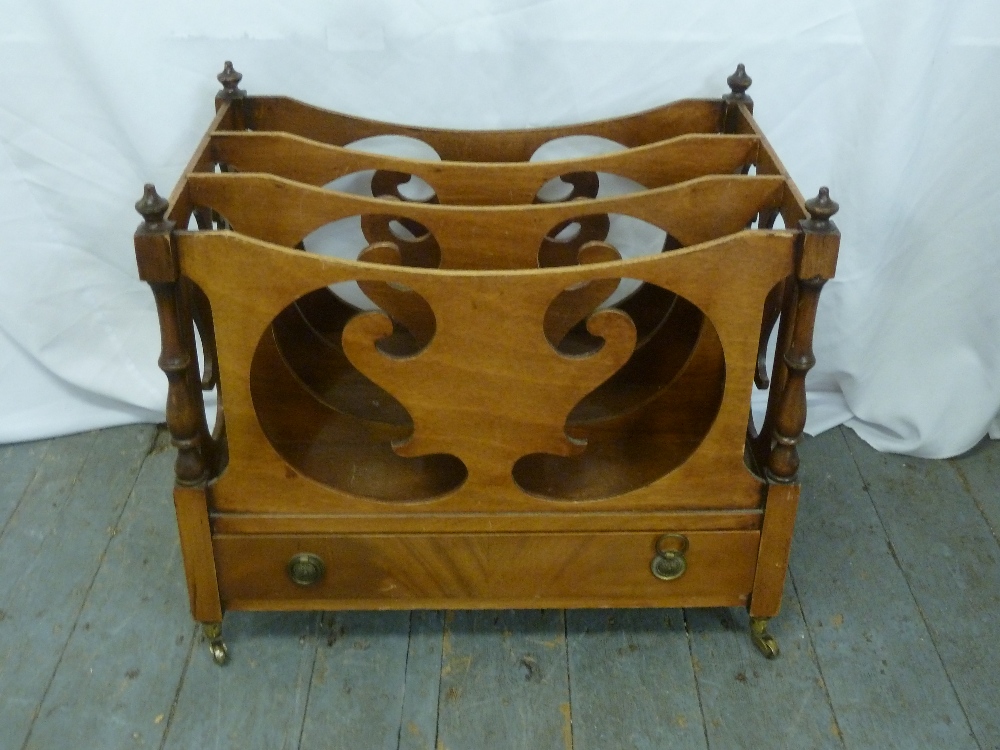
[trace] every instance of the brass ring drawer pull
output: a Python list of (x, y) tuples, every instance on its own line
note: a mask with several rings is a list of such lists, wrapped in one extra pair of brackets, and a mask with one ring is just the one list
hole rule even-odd
[(665, 534), (658, 539), (655, 546), (656, 553), (650, 565), (651, 571), (656, 578), (666, 581), (674, 580), (680, 577), (685, 573), (687, 565), (685, 555), (689, 546), (688, 539), (682, 534)]
[(292, 581), (301, 586), (310, 586), (321, 580), (325, 572), (325, 564), (319, 556), (311, 553), (300, 553), (293, 556), (287, 566), (287, 572)]

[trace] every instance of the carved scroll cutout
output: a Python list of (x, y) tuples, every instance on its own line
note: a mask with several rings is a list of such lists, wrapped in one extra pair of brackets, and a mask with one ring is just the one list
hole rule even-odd
[[(404, 327), (413, 338), (417, 351), (426, 346), (434, 335), (435, 323), (433, 312), (425, 300), (418, 294), (409, 289), (384, 282), (359, 280), (358, 285), (367, 296), (396, 323)], [(365, 248), (357, 258), (362, 261), (390, 265), (402, 265), (399, 247), (393, 242), (380, 242)], [(394, 352), (398, 354), (404, 353), (398, 349)]]
[[(417, 222), (405, 217), (398, 217), (386, 214), (366, 214), (361, 217), (361, 228), (367, 243), (372, 244), (387, 242), (395, 244), (399, 249), (402, 265), (414, 267), (435, 268), (440, 265), (441, 251), (436, 239), (428, 229)], [(409, 238), (393, 231), (391, 224), (397, 220), (414, 238)]]
[(683, 464), (707, 435), (721, 407), (725, 383), (725, 361), (718, 333), (702, 312), (690, 302), (664, 289), (664, 296), (676, 298), (669, 325), (661, 325), (643, 350), (637, 350), (626, 365), (577, 404), (567, 418), (567, 434), (586, 442), (586, 449), (575, 456), (561, 456), (548, 451), (529, 454), (516, 461), (512, 478), (523, 491), (551, 500), (588, 500), (612, 497), (649, 484)]
[[(542, 241), (538, 256), (538, 267), (549, 267), (575, 265), (578, 261), (578, 254), (582, 246), (590, 242), (607, 240), (611, 220), (607, 214), (595, 214), (578, 217), (561, 222), (550, 230)], [(557, 239), (558, 235), (573, 223), (579, 224), (579, 231), (573, 236), (564, 240)]]
[(413, 176), (405, 173), (388, 170), (375, 170), (371, 183), (371, 189), (373, 197), (394, 199), (405, 201), (429, 204), (439, 204), (438, 196), (433, 192), (427, 199), (416, 199), (405, 195), (399, 190), (400, 186), (411, 182)]
[[(534, 199), (534, 203), (556, 203), (586, 198), (591, 199), (597, 197), (600, 186), (599, 176), (596, 172), (588, 171), (566, 173), (549, 181), (539, 190)], [(542, 196), (548, 186), (555, 181), (563, 183), (569, 187), (567, 194), (555, 199), (547, 199)]]
[[(575, 286), (562, 292), (549, 307), (545, 315), (544, 326), (546, 337), (551, 345), (557, 348), (572, 328), (592, 314), (615, 291), (619, 283), (617, 278), (597, 280)], [(614, 247), (606, 243), (596, 241), (587, 243), (580, 248), (578, 255), (578, 261), (581, 265), (586, 264), (621, 260), (620, 254)]]
[[(353, 495), (381, 501), (406, 502), (429, 500), (457, 489), (467, 478), (466, 468), (456, 456), (438, 454), (412, 458), (400, 457), (391, 447), (393, 441), (404, 438), (410, 429), (410, 418), (395, 423), (372, 421), (348, 412), (342, 412), (316, 399), (286, 365), (275, 346), (275, 339), (268, 330), (258, 344), (250, 370), (250, 385), (255, 413), (268, 440), (285, 461), (305, 476)], [(359, 391), (352, 396), (378, 395)], [(351, 398), (357, 407), (365, 405)]]
[(575, 403), (619, 369), (632, 353), (636, 339), (635, 326), (625, 313), (611, 309), (594, 313), (587, 321), (587, 331), (605, 340), (604, 346), (592, 356), (567, 357), (554, 350), (545, 339), (541, 317), (545, 307), (523, 301), (508, 308), (508, 303), (520, 296), (517, 277), (457, 279), (448, 292), (450, 304), (438, 306), (429, 298), (437, 320), (437, 331), (429, 346), (414, 356), (399, 360), (380, 352), (375, 343), (393, 332), (392, 320), (381, 312), (355, 316), (344, 329), (343, 350), (355, 367), (398, 399), (413, 418), (414, 430), (410, 438), (393, 444), (398, 455), (411, 457), (445, 453), (459, 457), (477, 481), (509, 483), (511, 466), (523, 455), (539, 451), (567, 457), (581, 451), (584, 443), (568, 438), (565, 429), (566, 418)]

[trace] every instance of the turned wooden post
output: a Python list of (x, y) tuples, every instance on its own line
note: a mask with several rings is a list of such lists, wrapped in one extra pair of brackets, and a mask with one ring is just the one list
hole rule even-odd
[(823, 186), (817, 197), (805, 202), (811, 218), (800, 221), (800, 243), (797, 264), (797, 280), (791, 291), (794, 305), (794, 321), (790, 344), (782, 356), (788, 372), (774, 424), (773, 437), (774, 443), (768, 461), (767, 476), (771, 481), (786, 483), (795, 481), (799, 462), (797, 449), (806, 421), (806, 402), (805, 379), (815, 360), (812, 350), (812, 338), (819, 296), (825, 282), (834, 275), (840, 236), (839, 230), (830, 219), (838, 211), (839, 205), (830, 199), (828, 189)]
[(727, 78), (727, 83), (730, 89), (730, 93), (723, 96), (722, 100), (724, 104), (720, 129), (721, 133), (737, 133), (738, 107), (742, 103), (752, 114), (753, 110), (753, 100), (746, 92), (752, 83), (752, 79), (746, 72), (744, 64), (740, 63), (733, 74)]
[(180, 287), (179, 263), (172, 241), (174, 222), (165, 219), (168, 202), (158, 194), (152, 184), (146, 184), (143, 196), (135, 205), (144, 220), (135, 231), (134, 242), (140, 278), (150, 284), (155, 298), (161, 334), (161, 354), (158, 364), (168, 378), (168, 392), (166, 417), (173, 444), (178, 450), (175, 471), (177, 485), (188, 486), (203, 484), (208, 479), (208, 469), (202, 445), (204, 417), (199, 393), (192, 393), (192, 369), (197, 360), (191, 344), (193, 337), (184, 330), (191, 325)]

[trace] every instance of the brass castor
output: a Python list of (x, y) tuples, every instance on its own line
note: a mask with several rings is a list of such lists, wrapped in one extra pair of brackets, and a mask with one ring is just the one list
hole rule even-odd
[(768, 659), (776, 659), (780, 652), (776, 640), (767, 630), (767, 626), (770, 618), (756, 617), (750, 617), (750, 634), (752, 642), (763, 655)]
[(225, 665), (228, 661), (228, 650), (222, 638), (221, 631), (221, 622), (203, 624), (203, 631), (205, 636), (209, 643), (209, 650), (215, 663), (220, 666)]

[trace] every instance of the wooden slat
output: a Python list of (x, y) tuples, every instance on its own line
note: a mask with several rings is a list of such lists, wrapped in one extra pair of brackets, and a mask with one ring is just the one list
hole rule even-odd
[(574, 750), (607, 750), (611, 748), (707, 748), (705, 734), (682, 610), (572, 610), (566, 612)]
[(338, 613), (325, 615), (301, 737), (300, 748), (364, 748), (368, 750), (397, 750), (403, 706), (410, 616), (408, 612), (385, 612), (381, 613)]
[(992, 530), (994, 538), (1000, 539), (1000, 441), (985, 438), (982, 442), (970, 451), (958, 457), (950, 459), (949, 463), (958, 476), (964, 487), (970, 494)]
[[(913, 748), (918, 747), (970, 747), (967, 724), (918, 607), (893, 556), (882, 525), (840, 431), (832, 430), (801, 445), (803, 493), (790, 566), (813, 645), (845, 744), (849, 747)], [(892, 502), (912, 510), (915, 501), (905, 493), (893, 492)], [(787, 606), (776, 622), (783, 622), (789, 613)], [(928, 540), (932, 532), (929, 528), (922, 530)]]
[(713, 133), (718, 131), (722, 102), (718, 100), (682, 100), (640, 113), (600, 121), (535, 129), (478, 131), (438, 129), (380, 122), (321, 109), (287, 97), (250, 97), (255, 129), (288, 132), (322, 142), (343, 146), (360, 139), (380, 135), (404, 135), (422, 140), (434, 148), (442, 159), (456, 161), (526, 161), (544, 142), (570, 135), (592, 135), (610, 139), (631, 147), (689, 133)]
[(446, 617), (440, 692), (437, 746), (449, 750), (523, 750), (527, 748), (573, 748), (564, 620), (562, 612), (557, 610), (504, 610), (491, 612), (454, 612)]
[[(86, 632), (88, 619), (79, 619), (102, 561), (151, 442), (155, 430), (148, 426), (81, 434), (61, 440), (48, 451), (0, 542), (0, 607), (5, 615), (0, 623), (0, 690), (0, 747), (22, 747), (31, 729), (33, 737), (49, 721), (59, 724), (64, 717), (51, 714), (61, 681), (52, 677), (72, 652), (66, 645), (73, 635)], [(53, 747), (33, 741), (29, 746)], [(70, 667), (66, 676), (76, 673)], [(133, 589), (135, 600), (141, 595)]]
[(303, 612), (277, 615), (266, 613), (232, 613), (225, 618), (223, 633), (231, 655), (230, 662), (222, 668), (215, 665), (202, 636), (197, 638), (173, 706), (169, 713), (162, 750), (190, 750), (194, 748), (223, 748), (237, 745), (243, 750), (287, 748), (293, 750), (298, 747), (318, 644), (319, 613)]
[(900, 566), (919, 607), (947, 674), (948, 682), (941, 686), (942, 691), (955, 690), (979, 747), (1000, 746), (1000, 718), (996, 698), (1000, 693), (1000, 651), (986, 646), (1000, 640), (997, 595), (1000, 590), (1000, 547), (974, 500), (947, 462), (879, 454), (869, 449), (858, 437), (847, 431), (848, 443)]
[(438, 610), (419, 610), (410, 612), (410, 630), (404, 682), (404, 695), (400, 725), (398, 750), (435, 750), (437, 731), (437, 714), (442, 663), (444, 613)]
[(0, 537), (0, 564), (4, 573), (0, 578), (0, 609), (3, 613), (0, 635), (0, 686), (17, 685), (16, 693), (11, 691), (0, 704), (0, 746), (21, 747), (26, 737), (70, 632), (82, 599), (80, 595), (72, 602), (61, 601), (51, 587), (34, 587), (29, 574), (47, 554), (51, 565), (51, 550), (59, 548), (59, 542), (52, 538), (57, 531), (60, 512), (70, 501), (78, 477), (95, 442), (96, 433), (90, 432), (64, 438), (40, 461)]
[[(188, 196), (193, 203), (213, 208), (227, 219), (235, 231), (285, 247), (294, 247), (311, 232), (329, 223), (354, 215), (381, 214), (408, 218), (424, 225), (435, 237), (441, 249), (441, 268), (535, 268), (538, 263), (538, 251), (543, 238), (558, 224), (586, 214), (623, 213), (658, 226), (687, 247), (740, 231), (763, 209), (776, 206), (784, 191), (785, 178), (774, 176), (714, 175), (640, 193), (591, 200), (526, 206), (450, 206), (381, 200), (331, 191), (268, 175), (195, 173), (188, 178)], [(265, 204), (269, 211), (258, 210)]]
[(575, 172), (586, 171), (610, 173), (634, 180), (646, 188), (656, 188), (711, 174), (732, 174), (753, 160), (758, 142), (756, 136), (738, 135), (687, 135), (619, 152), (561, 160), (508, 163), (429, 161), (374, 154), (320, 143), (286, 133), (262, 132), (221, 132), (213, 135), (211, 145), (215, 159), (242, 172), (263, 172), (316, 186), (322, 186), (348, 174), (368, 170), (386, 170), (419, 177), (432, 186), (440, 203), (470, 205), (528, 204), (534, 202), (539, 189), (550, 179)]
[(710, 747), (843, 748), (834, 713), (830, 706), (793, 587), (790, 580), (785, 586), (783, 614), (770, 623), (770, 631), (777, 639), (782, 654), (774, 661), (765, 660), (752, 644), (748, 632), (748, 617), (745, 610), (686, 610), (699, 693)]
[(34, 478), (51, 445), (52, 440), (43, 440), (0, 446), (0, 537), (2, 537), (4, 529), (24, 496), (27, 489)]

